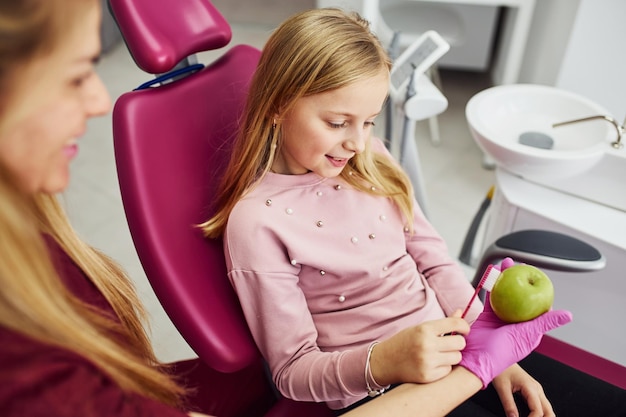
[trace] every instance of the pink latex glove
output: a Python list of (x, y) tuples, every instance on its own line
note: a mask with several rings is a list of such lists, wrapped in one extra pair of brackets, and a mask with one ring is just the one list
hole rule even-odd
[[(507, 368), (524, 358), (538, 346), (544, 333), (568, 323), (573, 319), (570, 312), (565, 310), (549, 311), (534, 319), (526, 322), (508, 324), (499, 319), (491, 309), (488, 292), (484, 304), (484, 309), (472, 326), (469, 333), (466, 337), (466, 346), (462, 353), (462, 359), (459, 364), (475, 374), (483, 383), (483, 390), (497, 376)], [(501, 265), (506, 267), (511, 265)]]
[(493, 267), (501, 272), (508, 268), (514, 265), (515, 265), (515, 263), (512, 258), (508, 257), (501, 261), (500, 265), (497, 265)]

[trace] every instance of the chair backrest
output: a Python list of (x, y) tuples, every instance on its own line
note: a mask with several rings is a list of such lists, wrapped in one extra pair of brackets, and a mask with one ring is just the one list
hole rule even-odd
[[(188, 58), (196, 53), (223, 47), (230, 41), (231, 31), (227, 22), (208, 0), (109, 0), (109, 5), (131, 54), (140, 68), (165, 80), (155, 87), (143, 88), (124, 94), (116, 101), (113, 112), (113, 129), (115, 156), (121, 193), (128, 224), (139, 258), (156, 295), (177, 329), (210, 370), (200, 375), (198, 394), (204, 404), (211, 404), (208, 413), (221, 416), (326, 417), (333, 415), (324, 403), (299, 402), (277, 397), (262, 369), (262, 358), (251, 336), (236, 296), (227, 278), (222, 241), (205, 239), (197, 225), (209, 217), (216, 184), (228, 159), (246, 98), (249, 84), (260, 55), (257, 49), (242, 44), (234, 47), (205, 68)], [(267, 396), (272, 407), (267, 411)]]
[[(251, 47), (240, 45), (232, 48), (220, 58), (206, 67), (174, 82), (123, 94), (115, 104), (113, 112), (114, 148), (122, 199), (132, 237), (144, 270), (160, 302), (181, 334), (202, 360), (220, 372), (235, 372), (259, 360), (260, 356), (246, 325), (237, 299), (227, 279), (221, 241), (206, 240), (196, 225), (208, 218), (215, 184), (227, 159), (247, 92), (248, 85), (261, 52)], [(190, 55), (206, 50), (224, 47), (231, 39), (230, 25), (207, 0), (171, 0), (149, 1), (110, 0), (110, 7), (136, 63), (147, 72), (161, 74), (169, 71)]]

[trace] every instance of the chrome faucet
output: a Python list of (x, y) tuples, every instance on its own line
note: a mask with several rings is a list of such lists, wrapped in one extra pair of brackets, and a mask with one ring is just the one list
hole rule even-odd
[(566, 121), (553, 124), (552, 127), (557, 127), (570, 124), (598, 119), (602, 119), (609, 122), (615, 127), (617, 134), (617, 139), (611, 143), (612, 147), (616, 149), (620, 149), (623, 147), (622, 138), (626, 129), (625, 130), (626, 118), (624, 123), (620, 125), (615, 119), (609, 116), (603, 115), (596, 115), (598, 116), (593, 116)]

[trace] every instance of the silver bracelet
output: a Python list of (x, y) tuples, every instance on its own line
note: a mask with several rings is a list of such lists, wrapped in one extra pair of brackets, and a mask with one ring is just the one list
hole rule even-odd
[(373, 348), (380, 342), (376, 341), (371, 344), (368, 349), (366, 360), (365, 369), (365, 377), (366, 385), (369, 397), (375, 397), (380, 395), (384, 393), (389, 387), (389, 386), (379, 389), (373, 389), (370, 384), (370, 379), (376, 383), (376, 382), (371, 374), (370, 364), (370, 360)]

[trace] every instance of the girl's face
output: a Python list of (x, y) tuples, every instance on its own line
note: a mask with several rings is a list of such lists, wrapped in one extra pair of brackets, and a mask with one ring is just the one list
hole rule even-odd
[(2, 128), (0, 132), (0, 162), (8, 168), (28, 193), (55, 193), (65, 189), (69, 180), (69, 163), (77, 155), (77, 141), (85, 133), (87, 120), (91, 117), (107, 113), (111, 105), (110, 98), (94, 68), (95, 63), (100, 53), (99, 27), (100, 23), (100, 9), (95, 1), (87, 15), (81, 18), (53, 51), (37, 58), (18, 70), (14, 77), (9, 97), (5, 99), (6, 110), (2, 117)]
[(290, 174), (294, 175), (314, 172), (320, 176), (330, 178), (340, 174), (350, 158), (363, 151), (370, 136), (375, 117), (380, 113), (388, 91), (388, 73), (382, 70), (379, 75), (357, 81), (339, 89), (304, 97), (296, 101), (294, 107), (285, 114), (277, 116), (277, 122), (282, 125), (282, 142), (280, 151), (272, 165), (272, 171), (282, 174)]

